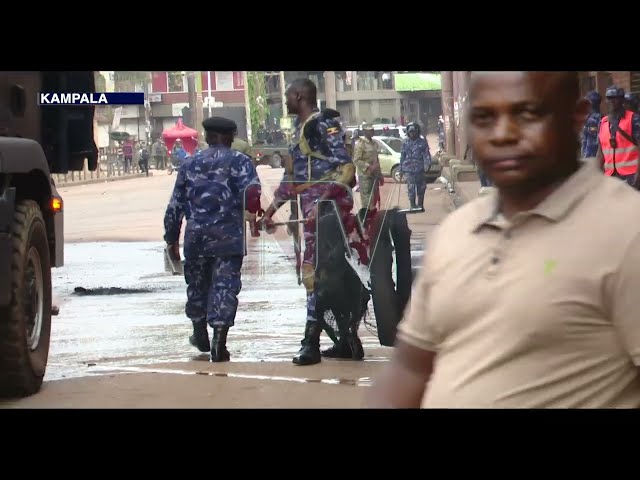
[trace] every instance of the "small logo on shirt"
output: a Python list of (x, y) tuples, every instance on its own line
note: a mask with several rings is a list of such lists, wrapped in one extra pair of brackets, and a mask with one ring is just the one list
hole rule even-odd
[(555, 269), (558, 263), (554, 260), (545, 260), (544, 265), (544, 272), (546, 276), (551, 275)]

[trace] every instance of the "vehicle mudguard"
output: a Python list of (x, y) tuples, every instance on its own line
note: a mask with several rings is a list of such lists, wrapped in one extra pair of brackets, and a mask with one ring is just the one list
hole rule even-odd
[[(371, 294), (375, 313), (377, 334), (380, 344), (384, 346), (394, 346), (397, 326), (402, 317), (411, 293), (412, 275), (410, 242), (411, 234), (405, 213), (399, 212), (397, 208), (387, 211), (380, 211), (372, 231), (372, 244), (370, 255)], [(393, 269), (396, 268), (397, 284), (394, 280)]]
[(6, 137), (0, 137), (0, 173), (7, 173), (14, 174), (29, 173), (35, 170), (40, 170), (48, 179), (50, 174), (48, 162), (44, 152), (40, 144), (34, 140), (22, 138)]

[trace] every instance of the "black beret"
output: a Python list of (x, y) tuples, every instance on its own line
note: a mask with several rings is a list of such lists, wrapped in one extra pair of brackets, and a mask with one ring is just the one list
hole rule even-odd
[(224, 134), (230, 134), (234, 133), (237, 129), (236, 123), (232, 120), (222, 117), (212, 117), (205, 119), (202, 123), (203, 128), (208, 132), (212, 132)]

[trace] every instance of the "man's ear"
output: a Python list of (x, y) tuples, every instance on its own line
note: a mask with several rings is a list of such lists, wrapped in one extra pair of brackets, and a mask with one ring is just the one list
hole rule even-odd
[(583, 128), (590, 111), (590, 103), (587, 99), (581, 98), (577, 103), (574, 121), (574, 128), (579, 135)]

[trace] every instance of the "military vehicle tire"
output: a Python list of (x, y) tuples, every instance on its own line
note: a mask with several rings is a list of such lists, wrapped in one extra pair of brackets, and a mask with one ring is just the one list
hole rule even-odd
[(7, 307), (0, 308), (0, 379), (0, 397), (24, 397), (38, 392), (42, 384), (48, 359), (51, 324), (51, 270), (49, 248), (44, 219), (37, 203), (31, 200), (17, 202), (12, 229), (13, 250), (12, 255), (12, 303)]
[[(371, 281), (371, 293), (375, 315), (377, 333), (379, 341), (382, 346), (394, 346), (397, 326), (401, 319), (410, 296), (412, 280), (410, 241), (411, 234), (405, 214), (394, 209), (387, 212), (381, 212), (383, 220), (377, 229), (379, 233), (370, 267)], [(394, 269), (396, 274), (394, 279)]]

